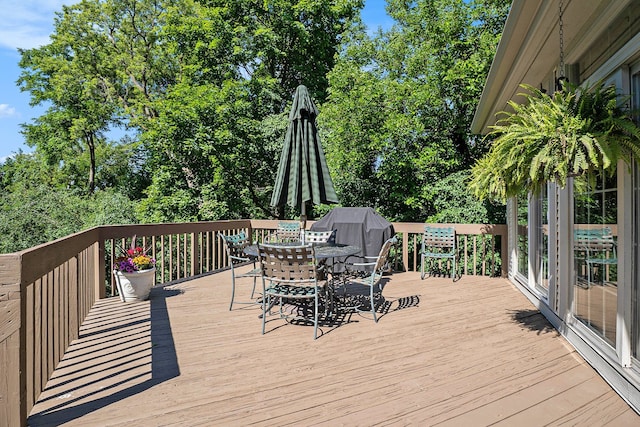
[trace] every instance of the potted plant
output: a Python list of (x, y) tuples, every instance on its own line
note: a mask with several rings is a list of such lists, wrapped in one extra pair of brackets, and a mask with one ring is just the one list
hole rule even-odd
[(565, 83), (562, 89), (550, 96), (532, 86), (522, 85), (529, 93), (520, 93), (526, 99), (522, 105), (510, 100), (511, 112), (501, 112), (502, 116), (486, 138), (493, 139), (490, 151), (476, 163), (472, 170), (471, 189), (479, 199), (494, 199), (503, 201), (526, 191), (538, 194), (546, 182), (554, 182), (562, 188), (566, 186), (569, 177), (592, 176), (596, 173), (613, 173), (620, 159), (631, 165), (632, 159), (640, 160), (640, 130), (633, 121), (624, 101), (619, 99), (614, 86), (606, 86), (601, 81), (593, 86), (576, 87)]
[(113, 271), (117, 287), (120, 297), (123, 302), (131, 302), (142, 301), (148, 299), (149, 293), (155, 282), (155, 259), (149, 256), (144, 248), (135, 245), (135, 237), (134, 235), (130, 248), (124, 251), (123, 255), (116, 259), (113, 266)]

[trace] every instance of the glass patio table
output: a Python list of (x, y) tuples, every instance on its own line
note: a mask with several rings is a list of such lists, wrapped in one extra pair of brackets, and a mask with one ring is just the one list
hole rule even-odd
[[(319, 243), (311, 245), (315, 248), (315, 258), (319, 260), (327, 260), (331, 259), (328, 272), (331, 276), (329, 283), (328, 289), (330, 293), (329, 298), (331, 307), (333, 312), (334, 294), (333, 286), (338, 280), (334, 268), (336, 263), (336, 259), (345, 258), (349, 256), (355, 255), (361, 252), (360, 246), (335, 243)], [(248, 246), (244, 249), (244, 253), (250, 256), (258, 257), (258, 244)], [(284, 243), (273, 243), (268, 245), (275, 246), (303, 246), (302, 242), (288, 242)]]
[[(357, 254), (361, 251), (360, 247), (355, 245), (337, 244), (329, 244), (321, 243), (312, 245), (315, 250), (315, 257), (318, 259), (332, 259), (345, 257)], [(244, 253), (248, 255), (258, 257), (258, 245), (249, 245), (244, 249)], [(288, 242), (286, 243), (271, 243), (270, 246), (303, 246), (302, 242)]]

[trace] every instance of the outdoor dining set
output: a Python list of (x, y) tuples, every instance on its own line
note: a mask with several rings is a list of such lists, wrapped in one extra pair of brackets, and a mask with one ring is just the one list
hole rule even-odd
[[(387, 263), (391, 248), (396, 242), (392, 225), (372, 208), (340, 207), (331, 210), (308, 231), (299, 222), (283, 221), (271, 236), (259, 243), (253, 243), (243, 231), (233, 235), (220, 234), (226, 245), (231, 263), (232, 283), (231, 311), (235, 298), (236, 278), (253, 277), (253, 287), (249, 303), (262, 305), (262, 331), (264, 335), (268, 315), (275, 306), (279, 307), (277, 315), (291, 319), (313, 320), (315, 338), (317, 338), (319, 311), (323, 308), (325, 316), (336, 316), (347, 308), (361, 312), (368, 312), (377, 324), (378, 318), (376, 311), (376, 293), (381, 297), (383, 274), (388, 270)], [(270, 205), (275, 208), (287, 205), (300, 210), (301, 222), (306, 223), (308, 204), (338, 204), (339, 200), (332, 181), (315, 124), (318, 110), (306, 86), (299, 84), (294, 95)], [(434, 236), (438, 244), (434, 250), (425, 248), (426, 230), (421, 254), (423, 279), (425, 259), (445, 254), (453, 262), (452, 277), (455, 277), (455, 231), (451, 229)], [(370, 292), (356, 304), (349, 304), (348, 291), (358, 284)], [(237, 264), (253, 264), (251, 271), (235, 274)], [(255, 290), (259, 278), (262, 289)], [(338, 290), (342, 290), (342, 298), (338, 297)]]
[[(312, 323), (314, 327), (314, 340), (318, 337), (319, 318), (323, 317), (330, 320), (347, 313), (363, 313), (377, 323), (378, 317), (376, 306), (382, 301), (383, 277), (391, 270), (389, 266), (390, 254), (397, 241), (392, 229), (378, 245), (379, 249), (375, 255), (367, 255), (362, 244), (339, 243), (340, 239), (336, 239), (337, 229), (325, 230), (301, 230), (300, 222), (279, 222), (278, 228), (259, 243), (254, 241), (243, 231), (233, 234), (218, 233), (224, 243), (230, 263), (232, 288), (229, 309), (233, 309), (234, 304), (255, 304), (261, 306), (262, 333), (264, 334), (268, 320), (274, 316), (289, 321), (301, 321)], [(253, 282), (250, 297), (236, 302), (236, 281), (241, 278), (251, 278)], [(449, 236), (448, 229), (437, 228), (439, 243)], [(454, 234), (447, 244), (455, 245), (455, 232), (451, 230)], [(427, 256), (431, 253), (426, 248), (421, 252)], [(420, 277), (424, 278), (424, 261)], [(430, 255), (443, 255), (442, 250)]]
[[(321, 310), (325, 317), (334, 316), (346, 308), (347, 286), (355, 284), (369, 287), (367, 310), (376, 322), (375, 295), (381, 291), (381, 280), (385, 272), (390, 249), (395, 241), (393, 237), (385, 241), (378, 255), (374, 257), (367, 257), (364, 262), (358, 262), (359, 258), (349, 259), (361, 252), (360, 246), (335, 243), (335, 230), (329, 231), (300, 230), (298, 223), (283, 222), (277, 231), (262, 243), (252, 243), (244, 232), (232, 235), (219, 234), (226, 244), (231, 266), (232, 280), (231, 310), (234, 304), (261, 304), (262, 333), (264, 334), (268, 317), (274, 314), (281, 318), (311, 321), (314, 326), (314, 340), (318, 335), (318, 327)], [(244, 277), (254, 278), (250, 301), (235, 302), (236, 280)], [(240, 263), (254, 266), (250, 270), (237, 273), (237, 267)], [(342, 298), (337, 294), (338, 288), (343, 290)], [(351, 306), (352, 311), (362, 308)]]

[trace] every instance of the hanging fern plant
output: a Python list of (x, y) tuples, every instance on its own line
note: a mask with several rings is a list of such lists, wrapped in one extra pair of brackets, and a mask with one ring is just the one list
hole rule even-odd
[(486, 137), (494, 139), (490, 152), (473, 166), (470, 188), (478, 198), (504, 201), (508, 198), (527, 191), (537, 194), (547, 182), (553, 182), (564, 188), (569, 177), (581, 176), (597, 171), (614, 172), (618, 160), (622, 159), (630, 164), (632, 158), (640, 159), (640, 130), (628, 114), (619, 107), (619, 100), (614, 86), (606, 86), (599, 83), (592, 88), (586, 87), (578, 88), (567, 85), (563, 91), (556, 91), (552, 97), (529, 85), (521, 85), (529, 93), (520, 93), (527, 99), (524, 104), (508, 102), (514, 112), (501, 112), (502, 117)]

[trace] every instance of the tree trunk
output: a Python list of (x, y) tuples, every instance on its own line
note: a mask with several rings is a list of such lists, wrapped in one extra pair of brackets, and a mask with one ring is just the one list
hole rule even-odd
[(90, 155), (90, 166), (88, 184), (89, 190), (89, 194), (93, 194), (95, 191), (95, 177), (96, 169), (95, 146), (95, 133), (89, 133), (86, 137), (88, 147)]

